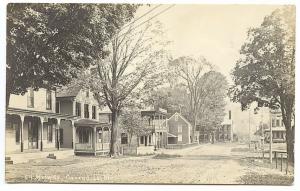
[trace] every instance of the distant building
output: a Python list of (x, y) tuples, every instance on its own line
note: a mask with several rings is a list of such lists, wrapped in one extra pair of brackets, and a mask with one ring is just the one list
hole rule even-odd
[(192, 126), (187, 119), (186, 119), (181, 115), (179, 113), (175, 113), (166, 121), (167, 125), (167, 135), (168, 137), (167, 142), (168, 146), (170, 144), (190, 144), (192, 139), (191, 134), (192, 136)]
[[(270, 116), (270, 124), (272, 127), (272, 137), (273, 143), (284, 142), (286, 142), (286, 131), (282, 118), (282, 113), (278, 110), (271, 110), (269, 114)], [(265, 141), (268, 142), (270, 141), (270, 125), (268, 128), (264, 130), (265, 136)]]

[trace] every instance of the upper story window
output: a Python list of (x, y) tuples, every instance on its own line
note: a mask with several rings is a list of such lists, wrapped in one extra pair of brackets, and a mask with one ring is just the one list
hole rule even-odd
[(228, 117), (229, 115), (229, 120), (231, 120), (231, 110), (229, 110)]
[(175, 117), (175, 121), (178, 121), (178, 115), (176, 113)]
[(179, 123), (178, 128), (178, 133), (182, 133), (182, 127)]
[(96, 106), (92, 106), (92, 119), (96, 119)]
[(52, 108), (52, 95), (50, 90), (47, 90), (46, 93), (46, 108), (47, 110), (51, 110)]
[(84, 118), (89, 118), (89, 105), (88, 104), (84, 104)]
[(272, 127), (275, 127), (275, 119), (272, 119)]
[(76, 116), (79, 116), (80, 118), (81, 114), (81, 103), (77, 102), (76, 103)]
[(34, 106), (34, 93), (33, 89), (29, 89), (28, 91), (27, 100), (27, 106), (31, 108), (35, 107)]
[(86, 97), (89, 97), (89, 90), (87, 90), (86, 93)]
[(278, 118), (276, 121), (276, 126), (279, 127), (280, 125), (280, 120)]
[(60, 105), (59, 101), (56, 101), (56, 108), (55, 106), (56, 113), (60, 113)]

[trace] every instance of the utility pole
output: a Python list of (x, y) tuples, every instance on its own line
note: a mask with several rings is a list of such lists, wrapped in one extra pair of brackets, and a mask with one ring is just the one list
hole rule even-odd
[(270, 142), (269, 146), (270, 154), (269, 152), (270, 158), (270, 162), (272, 165), (272, 113), (270, 110)]
[(251, 131), (250, 120), (251, 110), (249, 107), (249, 151), (251, 147)]

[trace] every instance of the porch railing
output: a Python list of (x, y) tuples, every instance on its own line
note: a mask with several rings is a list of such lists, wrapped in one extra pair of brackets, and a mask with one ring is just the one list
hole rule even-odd
[(92, 151), (93, 149), (93, 145), (90, 143), (76, 143), (75, 146), (75, 150), (80, 151)]

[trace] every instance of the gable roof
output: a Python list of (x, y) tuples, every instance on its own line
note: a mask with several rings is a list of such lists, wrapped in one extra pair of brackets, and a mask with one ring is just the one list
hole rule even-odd
[(66, 87), (63, 87), (57, 90), (56, 98), (57, 97), (76, 97), (80, 91), (81, 89), (81, 87), (76, 86), (70, 87), (64, 86)]
[(187, 123), (187, 124), (192, 126), (190, 122), (180, 114), (176, 112), (168, 119), (166, 120), (169, 120), (174, 117), (176, 116), (174, 115), (178, 115), (181, 119)]

